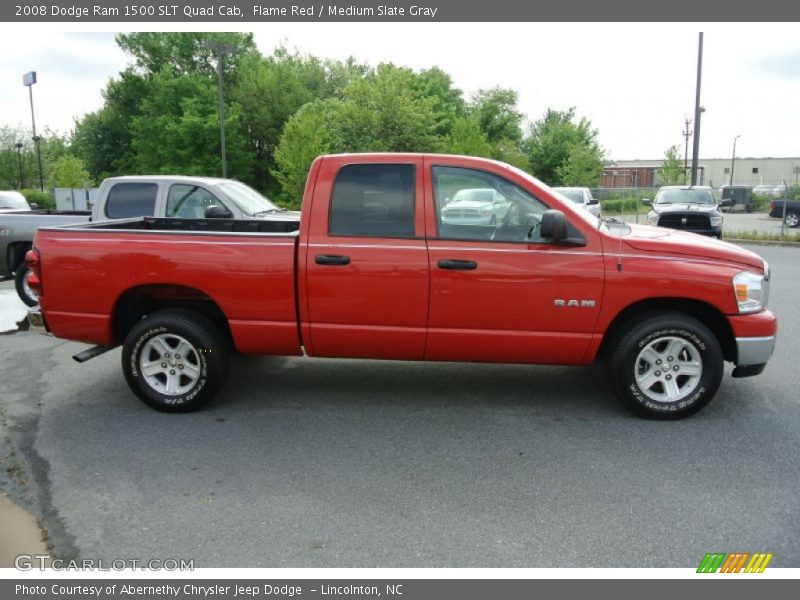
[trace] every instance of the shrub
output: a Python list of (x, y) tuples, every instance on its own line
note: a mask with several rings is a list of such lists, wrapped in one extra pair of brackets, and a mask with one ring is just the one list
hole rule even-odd
[(20, 190), (22, 194), (30, 204), (36, 203), (39, 208), (55, 208), (55, 202), (50, 193), (30, 188)]

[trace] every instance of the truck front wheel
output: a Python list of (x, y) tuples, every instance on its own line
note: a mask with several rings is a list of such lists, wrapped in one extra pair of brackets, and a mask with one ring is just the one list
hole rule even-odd
[(122, 351), (122, 366), (129, 387), (146, 404), (154, 409), (166, 412), (186, 412), (198, 409), (210, 400), (223, 386), (228, 374), (229, 352), (223, 336), (212, 322), (201, 315), (189, 310), (160, 310), (138, 322), (127, 335)]
[(692, 415), (709, 403), (719, 387), (723, 373), (723, 356), (719, 342), (709, 328), (695, 318), (676, 312), (646, 314), (631, 323), (612, 340), (606, 366), (611, 385), (624, 406), (637, 415), (655, 419), (678, 419)]

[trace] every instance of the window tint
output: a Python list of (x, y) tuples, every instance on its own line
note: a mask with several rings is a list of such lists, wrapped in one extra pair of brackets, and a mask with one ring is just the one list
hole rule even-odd
[(513, 183), (492, 174), (477, 170), (452, 167), (434, 167), (432, 170), (438, 237), (443, 239), (523, 242), (542, 241), (538, 233), (542, 213), (547, 209), (545, 205)]
[(108, 218), (128, 218), (154, 215), (158, 186), (153, 183), (135, 183), (119, 183), (113, 186), (109, 192), (107, 199), (105, 212)]
[(365, 164), (344, 166), (338, 173), (334, 185), (330, 208), (329, 227), (329, 235), (346, 235), (380, 237), (414, 237), (414, 165)]
[(206, 208), (212, 205), (217, 205), (223, 207), (225, 206), (217, 197), (207, 190), (201, 187), (195, 185), (179, 184), (175, 184), (170, 187), (168, 195), (166, 217), (191, 218), (204, 218)]

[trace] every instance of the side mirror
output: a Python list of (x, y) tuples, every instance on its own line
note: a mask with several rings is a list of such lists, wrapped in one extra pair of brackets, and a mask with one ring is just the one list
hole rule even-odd
[(726, 198), (721, 200), (720, 205), (722, 207), (729, 207), (733, 205), (733, 203), (731, 199), (730, 198)]
[(641, 204), (644, 205), (650, 206), (653, 202), (651, 199), (645, 198), (641, 200)]
[(29, 204), (31, 210), (37, 210), (39, 207), (38, 203), (34, 202)]
[(566, 218), (561, 211), (553, 210), (546, 210), (542, 215), (540, 230), (540, 234), (543, 239), (555, 241), (563, 240), (567, 238), (567, 223)]
[(588, 201), (588, 205), (595, 205), (599, 204), (599, 200), (595, 199), (596, 198), (592, 198)]
[(206, 219), (227, 218), (231, 218), (232, 214), (224, 207), (216, 204), (209, 206), (205, 209), (204, 216)]

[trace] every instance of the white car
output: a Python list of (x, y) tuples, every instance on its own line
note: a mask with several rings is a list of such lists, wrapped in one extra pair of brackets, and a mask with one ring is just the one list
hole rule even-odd
[(441, 213), (442, 223), (454, 225), (495, 225), (501, 222), (511, 206), (510, 202), (497, 190), (490, 188), (460, 189), (449, 202), (447, 202)]
[(601, 217), (601, 208), (598, 200), (594, 199), (589, 188), (583, 187), (555, 187), (553, 189), (572, 202), (581, 206), (586, 210), (595, 216)]
[(0, 190), (0, 212), (10, 211), (27, 210), (31, 208), (23, 195), (16, 191), (6, 191)]

